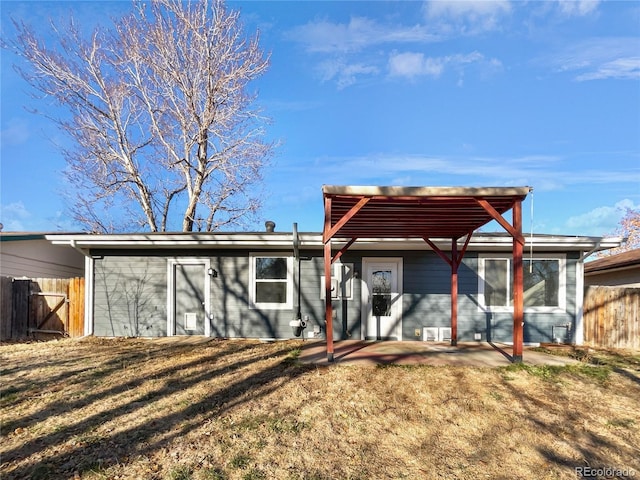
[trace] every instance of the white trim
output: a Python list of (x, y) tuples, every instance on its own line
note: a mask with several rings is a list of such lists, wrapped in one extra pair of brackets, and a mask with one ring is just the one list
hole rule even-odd
[(84, 316), (84, 336), (93, 335), (94, 331), (94, 314), (93, 310), (94, 306), (94, 297), (95, 293), (94, 288), (95, 283), (94, 280), (95, 264), (93, 258), (86, 256), (85, 259), (85, 282), (84, 309), (85, 307)]
[[(44, 237), (55, 245), (73, 245), (77, 248), (107, 248), (142, 249), (150, 247), (161, 249), (170, 248), (209, 249), (213, 248), (236, 249), (277, 249), (290, 248), (293, 241), (293, 233), (188, 233), (107, 234), (96, 235), (90, 234), (48, 234)], [(525, 239), (525, 248), (534, 242), (536, 251), (565, 251), (588, 250), (598, 251), (620, 246), (622, 237), (603, 238), (599, 237), (548, 235), (535, 235)], [(430, 250), (422, 238), (363, 238), (358, 240), (351, 246), (351, 250)], [(496, 251), (511, 252), (513, 239), (509, 234), (493, 234), (480, 232), (473, 235), (466, 251)], [(299, 248), (313, 248), (322, 250), (324, 244), (321, 233), (299, 233)], [(451, 239), (433, 238), (433, 242), (444, 251), (449, 251), (451, 247)], [(335, 238), (331, 242), (338, 248), (349, 242), (349, 238)]]
[[(566, 254), (544, 254), (535, 254), (532, 256), (533, 260), (557, 260), (559, 264), (558, 306), (546, 306), (524, 307), (524, 313), (567, 313), (567, 287)], [(478, 311), (485, 312), (503, 312), (510, 313), (514, 311), (513, 306), (486, 306), (485, 302), (484, 289), (485, 285), (484, 278), (484, 259), (494, 259), (505, 260), (507, 263), (507, 271), (511, 273), (512, 263), (512, 257), (507, 254), (480, 254), (478, 257)], [(512, 286), (510, 280), (507, 283), (507, 300), (511, 299), (511, 290)], [(527, 255), (523, 262), (532, 258)]]
[[(506, 312), (513, 311), (513, 308), (508, 306), (496, 306), (490, 307), (485, 304), (485, 264), (484, 259), (491, 259), (504, 261), (507, 265), (506, 269), (509, 273), (511, 266), (511, 259), (504, 255), (496, 254), (478, 255), (478, 310), (484, 312), (489, 312), (493, 311), (495, 312), (502, 311)], [(507, 300), (511, 298), (511, 291), (512, 285), (507, 279), (506, 284), (506, 298)]]
[[(540, 342), (523, 342), (523, 346), (530, 347), (539, 347), (541, 346)], [(505, 344), (503, 345), (513, 346), (513, 341), (502, 341), (501, 342), (497, 342), (495, 343)]]
[(396, 283), (398, 300), (392, 304), (392, 315), (396, 320), (394, 331), (398, 340), (402, 340), (403, 301), (403, 257), (362, 257), (362, 271), (361, 275), (362, 279), (361, 296), (361, 339), (365, 340), (366, 336), (367, 325), (371, 311), (371, 305), (368, 285), (367, 282), (367, 274), (368, 268), (375, 265), (386, 266), (392, 265), (396, 270), (397, 279)]
[(204, 265), (204, 296), (205, 302), (204, 309), (205, 313), (204, 324), (204, 336), (210, 336), (211, 308), (211, 279), (208, 273), (210, 266), (210, 259), (197, 257), (195, 258), (167, 258), (167, 336), (175, 336), (175, 274), (175, 265)]
[(583, 321), (584, 305), (584, 260), (578, 260), (575, 267), (576, 269), (576, 300), (575, 298), (576, 306), (575, 329), (575, 345), (584, 345), (584, 325)]
[[(249, 279), (248, 283), (249, 289), (249, 308), (260, 310), (293, 310), (294, 282), (294, 278), (293, 257), (291, 252), (249, 252)], [(287, 301), (284, 303), (257, 303), (255, 300), (256, 285), (255, 272), (255, 258), (276, 257), (285, 258), (287, 263), (286, 294)]]

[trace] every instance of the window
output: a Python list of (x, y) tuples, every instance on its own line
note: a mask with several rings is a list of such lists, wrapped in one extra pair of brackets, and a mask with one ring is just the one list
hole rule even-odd
[(287, 256), (276, 254), (250, 254), (250, 300), (252, 308), (277, 309), (291, 309), (293, 304), (292, 258)]
[(392, 270), (379, 270), (371, 272), (371, 279), (372, 310), (372, 316), (391, 316), (392, 296)]
[(559, 307), (559, 289), (560, 271), (559, 260), (545, 259), (533, 259), (533, 261), (527, 260), (523, 262), (524, 298), (525, 307)]
[[(523, 258), (524, 311), (565, 311), (566, 305), (565, 256), (548, 256), (540, 257), (534, 256), (533, 259)], [(512, 259), (488, 255), (479, 257), (479, 303), (481, 309), (495, 311), (513, 311), (513, 303), (512, 280), (513, 280)]]
[(489, 307), (503, 306), (508, 306), (507, 300), (510, 296), (511, 281), (509, 271), (510, 261), (505, 259), (484, 259), (484, 304)]

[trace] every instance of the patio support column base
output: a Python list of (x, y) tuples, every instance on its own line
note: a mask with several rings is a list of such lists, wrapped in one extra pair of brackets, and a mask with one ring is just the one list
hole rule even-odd
[(521, 355), (513, 355), (512, 358), (512, 363), (523, 363), (523, 356)]

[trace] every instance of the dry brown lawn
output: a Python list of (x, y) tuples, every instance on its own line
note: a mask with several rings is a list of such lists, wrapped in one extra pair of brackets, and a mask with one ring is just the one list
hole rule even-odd
[(296, 361), (301, 342), (213, 341), (196, 345), (133, 339), (91, 339), (0, 345), (1, 391), (0, 478), (143, 479), (413, 479), (446, 478), (473, 479), (576, 478), (575, 467), (616, 468), (640, 478), (640, 363), (637, 356), (618, 356), (615, 363), (558, 367), (513, 366), (504, 368), (365, 366), (340, 365), (321, 368)]

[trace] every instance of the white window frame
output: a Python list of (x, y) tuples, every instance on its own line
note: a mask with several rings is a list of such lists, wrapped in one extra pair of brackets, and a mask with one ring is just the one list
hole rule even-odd
[[(293, 295), (294, 291), (293, 284), (294, 273), (293, 268), (293, 258), (289, 252), (265, 252), (253, 253), (249, 253), (249, 306), (251, 309), (270, 310), (289, 310), (293, 309)], [(276, 257), (285, 258), (287, 262), (287, 268), (286, 291), (287, 303), (264, 302), (260, 303), (256, 302), (256, 258), (266, 258), (269, 257)], [(273, 280), (281, 283), (284, 280)]]
[[(523, 257), (523, 269), (527, 268), (524, 264), (524, 260), (554, 260), (558, 261), (559, 272), (558, 297), (558, 306), (524, 306), (524, 313), (566, 313), (567, 304), (566, 300), (567, 294), (566, 254), (535, 254), (532, 256)], [(484, 259), (498, 259), (507, 261), (507, 271), (511, 273), (513, 259), (511, 255), (507, 254), (482, 254), (478, 256), (478, 311), (487, 312), (513, 312), (513, 306), (487, 306), (485, 303), (485, 273), (484, 271), (485, 265)], [(507, 281), (507, 299), (511, 299), (512, 295), (512, 283)]]

